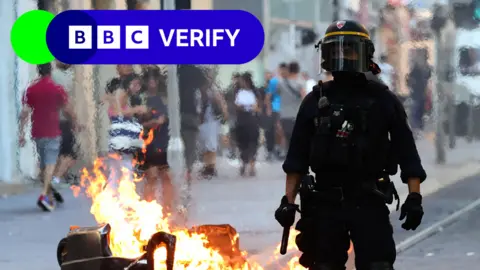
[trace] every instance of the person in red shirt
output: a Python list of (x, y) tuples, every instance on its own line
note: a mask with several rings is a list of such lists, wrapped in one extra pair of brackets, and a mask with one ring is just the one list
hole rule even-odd
[(39, 156), (41, 173), (44, 185), (43, 190), (37, 202), (38, 206), (45, 211), (51, 211), (55, 208), (54, 195), (51, 185), (53, 174), (59, 153), (61, 140), (61, 131), (59, 127), (59, 112), (61, 110), (72, 119), (76, 128), (76, 116), (69, 104), (67, 95), (64, 89), (59, 85), (54, 82), (51, 78), (52, 67), (50, 63), (37, 66), (37, 68), (40, 78), (27, 88), (26, 92), (22, 101), (23, 105), (20, 118), (20, 124), (19, 145), (24, 147), (25, 141), (25, 127), (29, 117), (32, 123), (31, 130), (31, 135), (36, 144), (37, 152)]

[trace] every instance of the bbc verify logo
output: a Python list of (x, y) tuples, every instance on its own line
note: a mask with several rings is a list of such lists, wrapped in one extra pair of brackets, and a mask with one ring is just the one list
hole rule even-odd
[(47, 32), (47, 44), (51, 54), (61, 61), (70, 64), (216, 64), (242, 64), (247, 63), (259, 55), (262, 49), (264, 40), (264, 32), (260, 21), (253, 15), (245, 11), (231, 10), (221, 11), (199, 10), (180, 11), (146, 10), (139, 11), (119, 10), (73, 10), (60, 13), (49, 24)]
[[(68, 49), (93, 49), (93, 26), (69, 26), (69, 33), (68, 35), (69, 43)], [(121, 26), (97, 26), (97, 49), (122, 49), (121, 44)], [(149, 26), (125, 26), (125, 49), (149, 49)]]
[[(227, 41), (230, 47), (234, 47), (236, 39), (240, 33), (240, 29), (206, 29), (202, 30), (198, 29), (170, 29), (168, 32), (163, 29), (159, 29), (160, 41), (164, 47), (174, 46), (179, 47), (217, 47), (221, 41)], [(121, 46), (121, 26), (97, 26), (97, 49), (123, 49)], [(149, 49), (149, 26), (125, 26), (125, 49)], [(92, 26), (69, 26), (69, 49), (93, 49), (93, 30)]]

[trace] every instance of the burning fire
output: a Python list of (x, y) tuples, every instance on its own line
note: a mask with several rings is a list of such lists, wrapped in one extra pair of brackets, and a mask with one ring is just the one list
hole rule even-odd
[(152, 129), (150, 129), (145, 139), (144, 136), (144, 129), (140, 134), (140, 138), (143, 139), (142, 153), (146, 155), (147, 147), (153, 141), (154, 137), (154, 130)]
[[(203, 234), (192, 233), (187, 229), (175, 229), (170, 226), (170, 216), (164, 216), (161, 205), (154, 201), (150, 202), (143, 200), (137, 192), (135, 182), (139, 181), (131, 171), (125, 167), (121, 169), (121, 175), (116, 176), (112, 170), (109, 177), (104, 171), (106, 164), (99, 158), (94, 165), (93, 172), (84, 169), (81, 179), (81, 185), (72, 189), (77, 197), (83, 188), (87, 196), (92, 199), (91, 212), (98, 223), (107, 223), (111, 224), (110, 243), (110, 248), (114, 256), (133, 258), (139, 257), (144, 253), (143, 248), (154, 233), (161, 231), (173, 234), (177, 237), (175, 260), (175, 269), (182, 269), (227, 270), (231, 269), (254, 270), (262, 269), (259, 265), (249, 262), (237, 263), (233, 265), (222, 256), (218, 250), (205, 247), (208, 242), (207, 237)], [(166, 249), (162, 247), (155, 252), (155, 270), (166, 269), (165, 261), (166, 257)], [(113, 179), (118, 179), (115, 183), (107, 183)]]
[[(209, 242), (205, 234), (195, 233), (184, 228), (172, 228), (170, 215), (164, 216), (162, 206), (155, 201), (151, 202), (143, 200), (136, 191), (136, 182), (143, 180), (126, 166), (121, 168), (119, 173), (112, 169), (108, 171), (104, 159), (97, 159), (92, 170), (83, 169), (80, 185), (72, 187), (76, 197), (83, 191), (92, 201), (91, 212), (99, 224), (111, 224), (110, 241), (110, 248), (114, 256), (130, 258), (139, 258), (144, 252), (144, 247), (155, 232), (162, 231), (176, 236), (175, 270), (258, 270), (263, 269), (258, 263), (242, 260), (230, 260), (222, 255), (220, 251), (207, 246)], [(155, 270), (167, 269), (165, 263), (167, 252), (165, 247), (161, 247), (155, 251)], [(287, 269), (295, 270), (306, 269), (299, 265), (297, 256), (290, 260)], [(295, 236), (299, 233), (292, 229), (290, 237), (289, 251), (296, 251)], [(146, 145), (152, 141), (154, 131), (150, 131), (145, 141), (144, 152)], [(108, 158), (117, 162), (124, 162), (120, 156), (112, 154)], [(273, 259), (279, 259), (280, 254), (274, 254)], [(242, 257), (246, 257), (246, 252), (241, 251)], [(232, 242), (239, 238), (236, 234)], [(235, 245), (232, 243), (232, 251)]]

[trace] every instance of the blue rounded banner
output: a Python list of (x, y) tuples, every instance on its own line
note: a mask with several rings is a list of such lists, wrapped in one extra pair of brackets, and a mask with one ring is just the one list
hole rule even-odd
[(237, 10), (70, 10), (58, 14), (49, 25), (47, 32), (47, 44), (52, 54), (60, 61), (70, 64), (244, 64), (254, 59), (262, 50), (264, 43), (264, 30), (259, 20), (253, 15), (245, 11)]

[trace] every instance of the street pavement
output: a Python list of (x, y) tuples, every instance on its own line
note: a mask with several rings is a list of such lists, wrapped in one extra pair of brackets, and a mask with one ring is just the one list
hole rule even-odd
[[(188, 226), (195, 224), (231, 224), (240, 233), (240, 246), (253, 255), (253, 259), (264, 262), (271, 257), (281, 237), (281, 228), (273, 218), (273, 212), (278, 207), (279, 201), (284, 192), (284, 175), (279, 162), (269, 163), (259, 162), (257, 177), (243, 179), (238, 176), (239, 164), (220, 157), (218, 177), (209, 181), (196, 181), (192, 189), (192, 201), (189, 213)], [(34, 189), (20, 195), (0, 197), (0, 259), (0, 269), (29, 270), (29, 269), (44, 270), (58, 269), (55, 256), (57, 243), (67, 232), (70, 225), (86, 226), (95, 224), (93, 217), (89, 212), (90, 202), (85, 198), (74, 198), (69, 190), (64, 190), (67, 203), (52, 213), (39, 212), (35, 204), (38, 190)], [(449, 152), (447, 165), (438, 166), (434, 164), (434, 155), (433, 144), (428, 141), (422, 141), (417, 144), (429, 177), (422, 187), (425, 194), (432, 193), (461, 179), (480, 172), (480, 168), (477, 162), (480, 158), (480, 143), (469, 144), (459, 141), (456, 149)], [(405, 185), (399, 183), (399, 178), (394, 178), (403, 201), (405, 197)], [(459, 199), (454, 198), (452, 204)]]
[[(465, 214), (451, 224), (443, 228), (435, 234), (397, 255), (397, 261), (396, 265), (397, 269), (440, 270), (463, 269), (478, 269), (480, 265), (480, 234), (478, 230), (480, 227), (480, 207)], [(424, 207), (425, 215), (424, 222), (418, 230), (423, 229), (443, 219), (462, 208), (480, 198), (480, 174), (466, 179), (441, 190), (425, 199)], [(395, 228), (397, 244), (407, 238), (409, 234), (397, 226)]]
[(397, 269), (436, 270), (469, 269), (480, 269), (480, 235), (479, 231), (480, 225), (480, 207), (459, 219), (458, 221), (437, 234), (407, 250), (398, 256), (396, 267)]
[[(280, 196), (284, 191), (284, 181), (283, 173), (280, 169), (280, 162), (269, 163), (259, 162), (257, 176), (245, 179), (238, 176), (239, 170), (239, 162), (219, 159), (218, 177), (211, 180), (199, 180), (194, 182), (191, 192), (192, 198), (187, 226), (206, 224), (231, 224), (241, 236), (240, 241), (241, 248), (252, 253), (258, 252), (278, 242), (279, 238), (278, 234), (279, 226), (273, 219), (273, 212), (278, 205)], [(56, 259), (57, 242), (67, 234), (70, 225), (89, 226), (94, 225), (95, 221), (90, 212), (90, 200), (83, 196), (75, 198), (70, 190), (65, 188), (62, 192), (65, 197), (66, 203), (51, 213), (40, 212), (35, 203), (40, 189), (36, 188), (20, 195), (0, 197), (0, 269), (17, 270), (47, 270), (58, 269)]]

